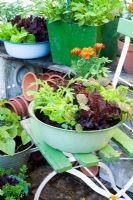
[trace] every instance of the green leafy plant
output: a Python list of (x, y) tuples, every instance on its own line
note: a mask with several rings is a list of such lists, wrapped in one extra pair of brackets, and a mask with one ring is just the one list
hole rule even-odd
[(72, 0), (70, 5), (71, 9), (72, 20), (80, 25), (95, 25), (95, 26), (104, 24), (115, 19), (115, 18), (120, 16), (123, 8), (123, 5), (121, 1), (119, 0), (113, 0), (115, 1), (109, 0), (102, 0), (104, 1), (98, 0), (92, 0), (94, 1), (88, 0), (81, 0), (80, 2), (76, 0)]
[(78, 106), (74, 104), (74, 99), (73, 90), (70, 88), (59, 86), (58, 90), (55, 92), (53, 87), (51, 87), (46, 83), (48, 82), (43, 82), (39, 80), (39, 84), (42, 86), (38, 92), (37, 93), (31, 92), (30, 91), (29, 95), (33, 94), (34, 95), (35, 103), (35, 110), (39, 110), (38, 109), (46, 115), (49, 116), (49, 119), (60, 124), (65, 124), (73, 126), (76, 124), (75, 118), (74, 118), (76, 113), (78, 109)]
[(23, 6), (23, 2), (21, 0), (17, 0), (11, 3), (11, 2), (3, 0), (3, 1), (0, 2), (0, 21), (6, 21), (11, 19), (16, 15), (22, 15), (24, 16), (29, 13), (31, 9), (31, 5)]
[[(52, 0), (47, 0), (43, 2), (44, 7), (43, 12), (41, 6), (39, 6), (40, 10), (40, 12), (38, 9), (38, 14), (39, 12), (42, 14), (51, 22), (52, 21), (59, 21), (59, 20), (72, 22), (77, 23), (81, 26), (82, 25), (94, 25), (96, 26), (104, 24), (109, 22), (120, 16), (123, 8), (123, 3), (119, 0), (113, 0), (115, 1), (109, 0), (102, 0), (104, 1), (98, 0), (92, 0), (94, 1), (88, 0), (80, 0), (82, 1), (75, 0), (67, 1), (66, 5), (66, 1), (62, 0), (58, 1)], [(39, 1), (37, 0), (32, 0), (37, 3)]]
[(128, 97), (128, 93), (129, 93), (128, 87), (121, 85), (119, 86), (115, 89), (111, 88), (110, 89), (106, 89), (103, 87), (99, 87), (99, 89), (98, 89), (100, 93), (103, 97), (105, 100), (110, 102), (110, 101), (114, 103), (120, 108), (123, 113), (123, 114), (128, 113), (128, 116), (130, 120), (133, 120), (133, 99)]
[(20, 124), (20, 117), (16, 115), (17, 114), (11, 112), (8, 108), (2, 107), (0, 107), (0, 151), (5, 154), (12, 155), (16, 152), (15, 151), (19, 149), (19, 146), (17, 146), (17, 142), (16, 138), (19, 137), (21, 139), (22, 145), (26, 145), (30, 140), (29, 136), (28, 135), (23, 129)]
[(77, 77), (79, 78), (74, 78), (70, 80), (60, 84), (58, 83), (51, 87), (48, 83), (40, 80), (37, 81), (40, 86), (39, 91), (35, 92), (29, 92), (29, 95), (34, 95), (34, 109), (36, 117), (40, 120), (45, 123), (59, 128), (70, 129), (74, 129), (78, 132), (81, 132), (83, 130), (96, 130), (108, 128), (113, 126), (120, 122), (128, 114), (129, 118), (133, 118), (133, 99), (128, 98), (128, 88), (124, 86), (119, 86), (116, 90), (109, 86), (105, 88), (100, 84), (101, 80), (96, 80), (93, 78), (88, 79), (81, 77)]
[(112, 61), (107, 59), (109, 58), (104, 57), (100, 57), (100, 52), (103, 47), (104, 49), (104, 45), (101, 43), (96, 43), (94, 47), (94, 48), (89, 47), (87, 48), (79, 49), (81, 48), (74, 48), (71, 52), (72, 56), (73, 56), (77, 59), (73, 60), (72, 59), (72, 64), (71, 66), (74, 71), (70, 72), (73, 73), (75, 72), (76, 77), (79, 76), (86, 78), (91, 77), (95, 78), (96, 79), (103, 77), (109, 76), (108, 75), (110, 71), (109, 70), (105, 65), (110, 62)]
[(34, 35), (29, 33), (22, 27), (20, 30), (20, 32), (18, 29), (16, 25), (12, 25), (12, 23), (8, 22), (7, 23), (1, 24), (0, 25), (0, 38), (3, 40), (12, 42), (21, 43), (33, 43), (37, 40), (35, 40), (35, 36)]
[[(0, 199), (3, 200), (23, 200), (23, 198), (27, 196), (28, 189), (29, 185), (26, 181), (25, 179), (27, 176), (27, 168), (24, 164), (20, 169), (20, 172), (18, 174), (14, 173), (15, 172), (11, 169), (8, 169), (6, 170), (2, 168), (0, 168)], [(19, 174), (21, 174), (21, 178), (20, 176)]]
[(65, 1), (63, 0), (57, 0), (59, 1), (53, 0), (49, 1), (49, 0), (44, 1), (40, 0), (30, 0), (33, 4), (32, 9), (32, 13), (36, 16), (40, 16), (45, 17), (51, 21), (51, 22), (54, 21), (65, 20), (67, 14), (66, 9), (67, 11), (67, 5)]

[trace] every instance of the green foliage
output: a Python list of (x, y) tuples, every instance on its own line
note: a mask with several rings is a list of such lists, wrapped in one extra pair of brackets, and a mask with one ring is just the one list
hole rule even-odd
[(110, 102), (116, 103), (116, 105), (120, 108), (123, 113), (124, 114), (128, 114), (129, 119), (132, 120), (133, 120), (133, 98), (129, 98), (128, 95), (129, 92), (128, 87), (121, 85), (119, 86), (115, 89), (105, 89), (105, 88), (101, 86), (100, 88), (99, 86), (99, 90), (100, 94), (104, 97), (104, 99)]
[(25, 7), (23, 6), (23, 2), (21, 0), (17, 0), (11, 3), (3, 0), (4, 1), (0, 2), (0, 21), (6, 21), (11, 19), (16, 15), (21, 15), (25, 16), (30, 9), (30, 5)]
[[(84, 0), (78, 1), (80, 0), (74, 0), (68, 1), (67, 5), (65, 0), (56, 1), (54, 0), (47, 0), (42, 3), (41, 3), (38, 8), (38, 14), (40, 13), (46, 17), (50, 22), (53, 21), (60, 21), (58, 20), (73, 22), (77, 23), (81, 26), (82, 25), (94, 25), (96, 26), (104, 24), (109, 22), (120, 16), (123, 8), (123, 3), (119, 0), (113, 0), (115, 1), (109, 0)], [(36, 2), (36, 6), (40, 0), (31, 0), (35, 2)], [(43, 3), (43, 7), (41, 7), (42, 5)]]
[(107, 63), (109, 63), (112, 61), (107, 59), (109, 58), (101, 57), (100, 59), (99, 56), (92, 56), (88, 59), (81, 58), (77, 60), (73, 60), (72, 63), (71, 68), (72, 66), (72, 68), (75, 72), (76, 77), (79, 77), (80, 76), (85, 78), (92, 77), (96, 79), (103, 77), (104, 77), (108, 76), (109, 72), (110, 72), (108, 68), (104, 65)]
[(34, 35), (29, 33), (22, 27), (20, 31), (18, 29), (15, 24), (14, 27), (10, 22), (6, 22), (8, 23), (0, 24), (0, 38), (5, 41), (8, 41), (18, 43), (34, 43), (36, 40)]
[(9, 109), (2, 107), (0, 107), (0, 152), (1, 150), (4, 154), (13, 155), (15, 152), (16, 147), (16, 143), (15, 139), (18, 135), (20, 137), (23, 145), (27, 144), (30, 140), (29, 136), (28, 135), (22, 128), (20, 124), (20, 117), (19, 117), (14, 113), (12, 113)]
[(71, 6), (71, 10), (72, 20), (80, 25), (95, 25), (95, 26), (104, 24), (115, 19), (116, 17), (120, 16), (121, 12), (123, 8), (122, 2), (119, 0), (98, 0), (92, 0), (94, 1), (88, 0), (81, 0), (80, 2), (76, 0), (72, 0)]
[(19, 170), (18, 177), (21, 179), (25, 180), (27, 177), (27, 171), (28, 169), (26, 165), (23, 165)]
[(63, 0), (57, 0), (59, 1), (53, 0), (48, 1), (50, 0), (43, 1), (45, 0), (31, 0), (32, 4), (33, 2), (32, 13), (36, 16), (40, 16), (45, 17), (51, 21), (51, 22), (54, 21), (65, 20), (67, 14), (66, 9), (67, 11), (67, 5), (65, 1)]
[(65, 87), (61, 86), (60, 85), (56, 92), (55, 90), (54, 92), (54, 88), (49, 86), (46, 82), (43, 82), (39, 80), (39, 84), (42, 86), (37, 93), (34, 94), (34, 108), (35, 110), (39, 109), (42, 112), (47, 116), (49, 117), (49, 119), (60, 124), (68, 124), (72, 126), (73, 126), (76, 124), (75, 119), (75, 115), (78, 109), (78, 106), (74, 104), (74, 94), (72, 89), (70, 88)]
[[(120, 109), (124, 117), (125, 117), (125, 113), (131, 121), (132, 119), (133, 121), (133, 98), (129, 98), (128, 96), (129, 92), (129, 88), (123, 85), (118, 86), (115, 90), (113, 87), (107, 85), (107, 87), (105, 87), (101, 85), (101, 81), (100, 79), (96, 80), (93, 78), (89, 78), (89, 80), (85, 78), (81, 77), (78, 77), (78, 78), (70, 80), (68, 86), (69, 84), (69, 87), (76, 82), (80, 82), (86, 87), (86, 91), (95, 92), (93, 91), (98, 91), (100, 94), (104, 99), (105, 100), (109, 102), (115, 103)], [(82, 104), (85, 100), (82, 99)], [(86, 105), (84, 102), (84, 106)]]
[[(27, 168), (24, 164), (20, 169), (19, 173), (17, 174), (16, 175), (12, 169), (6, 169), (0, 168), (0, 179), (1, 177), (1, 180), (4, 175), (4, 181), (6, 178), (6, 180), (3, 185), (1, 184), (0, 192), (0, 196), (1, 196), (6, 200), (19, 200), (23, 198), (27, 193), (27, 190), (26, 192), (25, 188), (30, 185), (24, 180), (27, 178), (26, 172), (27, 174)], [(13, 181), (10, 181), (10, 177), (12, 177), (12, 180)], [(17, 184), (16, 181), (14, 181), (16, 180), (19, 181)], [(15, 180), (14, 180), (13, 179), (15, 179)]]
[(24, 190), (23, 190), (26, 185), (24, 182), (20, 182), (20, 183), (14, 186), (14, 185), (7, 184), (2, 187), (3, 195), (4, 196), (6, 197), (5, 200), (17, 200), (21, 199), (24, 195), (25, 194)]

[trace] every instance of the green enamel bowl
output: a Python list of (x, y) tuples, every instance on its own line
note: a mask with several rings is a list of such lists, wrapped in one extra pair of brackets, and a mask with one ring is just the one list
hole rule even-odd
[(29, 111), (31, 118), (31, 128), (33, 136), (33, 138), (37, 141), (33, 141), (37, 144), (43, 141), (53, 148), (66, 152), (75, 153), (88, 153), (99, 150), (108, 144), (109, 140), (112, 138), (115, 133), (117, 128), (121, 125), (122, 125), (123, 121), (112, 127), (107, 129), (91, 131), (84, 131), (80, 133), (75, 132), (77, 131), (71, 130), (67, 130), (59, 128), (54, 127), (44, 123), (37, 119), (34, 113), (34, 104), (32, 101), (29, 105)]

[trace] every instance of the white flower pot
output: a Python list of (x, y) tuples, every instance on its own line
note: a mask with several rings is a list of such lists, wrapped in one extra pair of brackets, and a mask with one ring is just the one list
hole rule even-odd
[(49, 42), (47, 41), (43, 42), (31, 43), (15, 43), (4, 41), (5, 48), (8, 54), (13, 57), (15, 58), (24, 59), (33, 59), (42, 57), (48, 55), (50, 51)]

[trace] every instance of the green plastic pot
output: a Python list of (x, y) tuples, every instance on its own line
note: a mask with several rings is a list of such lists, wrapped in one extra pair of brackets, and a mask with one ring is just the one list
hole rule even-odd
[(44, 123), (37, 119), (34, 113), (34, 104), (32, 101), (29, 105), (29, 112), (31, 117), (31, 131), (32, 129), (33, 138), (37, 138), (35, 142), (36, 144), (43, 141), (54, 148), (65, 152), (76, 153), (88, 153), (99, 150), (100, 149), (107, 145), (109, 141), (112, 137), (115, 132), (116, 127), (120, 126), (121, 122), (113, 127), (106, 129), (94, 131), (84, 131), (80, 133), (75, 132), (77, 131), (71, 130), (67, 130), (59, 128), (54, 127)]
[(59, 21), (50, 23), (48, 22), (47, 21), (47, 25), (49, 37), (51, 51), (53, 62), (57, 64), (62, 64), (70, 66), (71, 65), (72, 55), (71, 57), (70, 52), (73, 48), (77, 47), (81, 47), (80, 48), (91, 46), (92, 48), (96, 42), (101, 42), (105, 44), (106, 48), (103, 50), (102, 54), (110, 58), (108, 59), (114, 60), (116, 56), (117, 50), (117, 45), (118, 35), (117, 31), (118, 19), (105, 24), (100, 26), (78, 26), (78, 24), (72, 23), (63, 22)]

